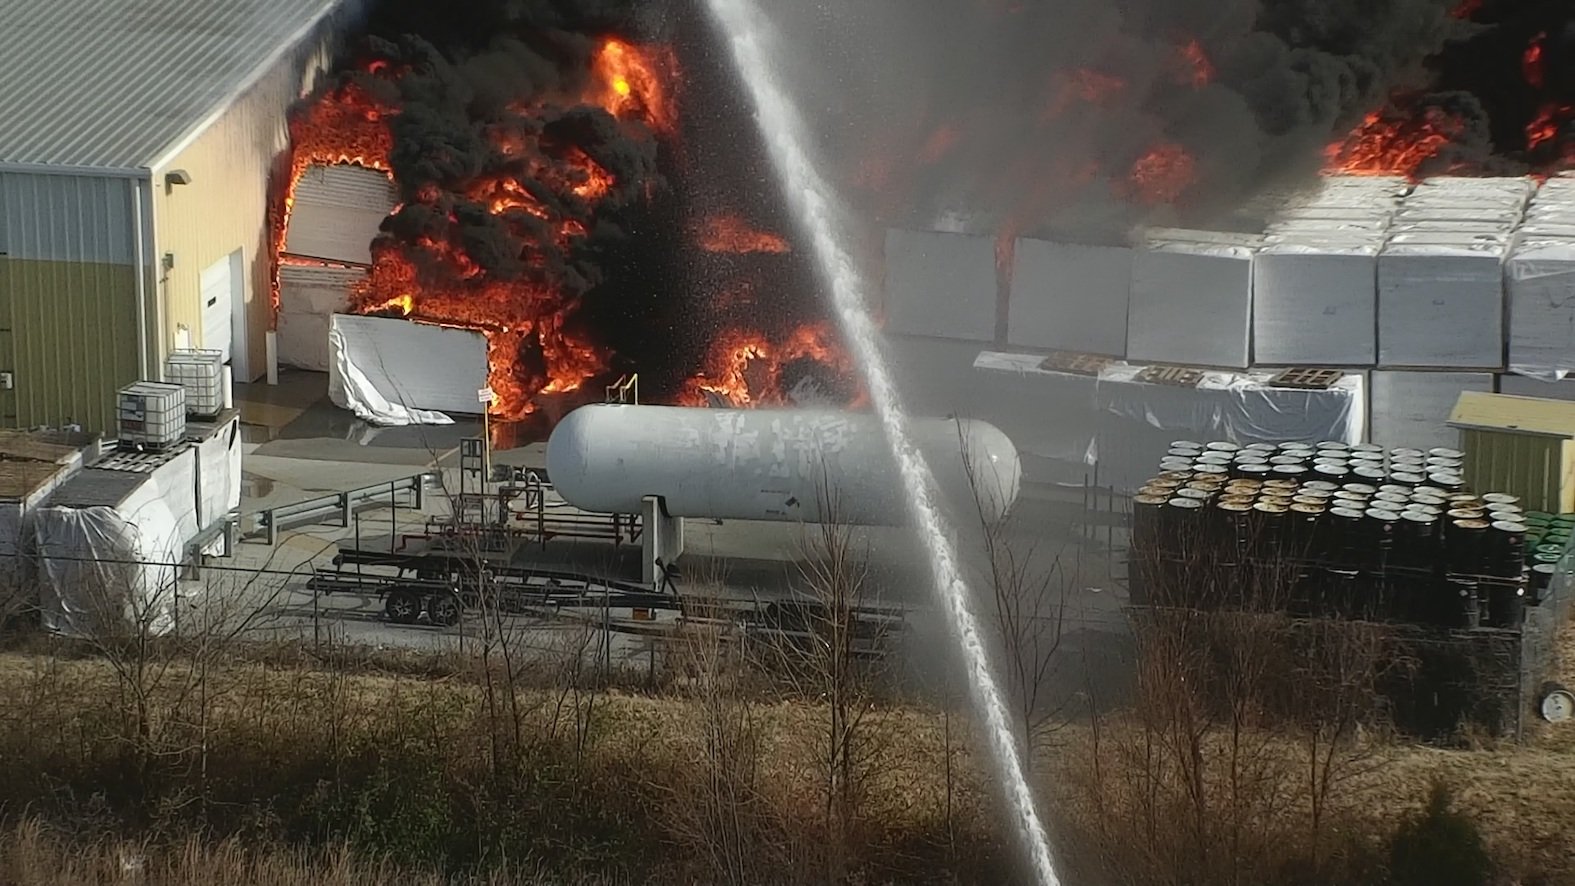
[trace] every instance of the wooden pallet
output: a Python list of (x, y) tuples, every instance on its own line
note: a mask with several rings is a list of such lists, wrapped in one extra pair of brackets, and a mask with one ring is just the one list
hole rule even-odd
[(1141, 370), (1135, 380), (1142, 383), (1157, 384), (1186, 388), (1196, 388), (1204, 376), (1203, 370), (1172, 366), (1150, 366)]
[(1296, 368), (1285, 370), (1274, 376), (1268, 383), (1270, 387), (1310, 390), (1328, 390), (1341, 379), (1342, 374), (1339, 370), (1320, 368)]
[(1093, 377), (1097, 377), (1103, 369), (1115, 362), (1114, 358), (1107, 356), (1065, 351), (1057, 351), (1047, 355), (1038, 368), (1044, 370)]

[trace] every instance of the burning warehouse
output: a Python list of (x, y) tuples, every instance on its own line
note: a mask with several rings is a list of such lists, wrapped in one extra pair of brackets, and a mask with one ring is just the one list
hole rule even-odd
[[(8, 127), (0, 146), (11, 349), (1, 396), (5, 423), (109, 425), (109, 392), (138, 377), (156, 377), (172, 347), (221, 350), (240, 381), (260, 380), (278, 364), (332, 374), (336, 400), (377, 421), (397, 408), (459, 412), (490, 386), (494, 418), (543, 424), (637, 372), (643, 400), (689, 405), (863, 404), (860, 384), (764, 166), (765, 149), (701, 10), (689, 3), (487, 3), (456, 19), (413, 2), (259, 4), (236, 0), (171, 13), (149, 0), (97, 18), (67, 4), (25, 3), (9, 33)], [(1063, 13), (1029, 4), (957, 3), (918, 20), (891, 0), (822, 14), (773, 10), (783, 37), (823, 55), (789, 72), (863, 239), (852, 251), (883, 284), (886, 343), (916, 409), (1019, 423), (1020, 445), (1045, 462), (1088, 463), (1110, 406), (1071, 381), (1063, 391), (1013, 369), (1030, 356), (1131, 362), (1121, 372), (1178, 366), (1216, 373), (1200, 390), (1258, 390), (1287, 365), (1338, 370), (1316, 433), (1343, 438), (1404, 436), (1384, 402), (1437, 404), (1401, 421), (1426, 424), (1461, 389), (1497, 390), (1533, 349), (1544, 366), (1560, 345), (1494, 315), (1495, 276), (1522, 254), (1561, 254), (1562, 211), (1541, 179), (1567, 168), (1572, 154), (1572, 36), (1559, 4), (1465, 3), (1129, 3), (1067, 30)], [(191, 52), (149, 71), (124, 49), (162, 15), (176, 16)], [(1444, 313), (1422, 304), (1444, 265), (1469, 270)], [(1461, 176), (1492, 176), (1497, 215), (1462, 218), (1460, 199), (1485, 207)], [(976, 66), (973, 46), (999, 45), (1003, 67)], [(1039, 419), (1071, 403), (1064, 422)]]

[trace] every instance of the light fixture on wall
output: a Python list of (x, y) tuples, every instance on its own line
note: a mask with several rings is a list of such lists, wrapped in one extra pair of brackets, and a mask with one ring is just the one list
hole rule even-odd
[(181, 169), (176, 169), (168, 172), (165, 176), (166, 193), (170, 193), (177, 186), (181, 186), (188, 185), (192, 182), (192, 178), (188, 171)]

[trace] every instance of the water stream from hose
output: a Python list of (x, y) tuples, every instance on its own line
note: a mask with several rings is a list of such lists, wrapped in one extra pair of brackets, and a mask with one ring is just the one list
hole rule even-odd
[(910, 515), (928, 550), (936, 590), (962, 651), (974, 704), (983, 721), (991, 754), (1040, 885), (1059, 886), (1047, 837), (1026, 778), (1005, 703), (988, 664), (987, 651), (955, 551), (936, 500), (934, 482), (923, 456), (912, 444), (888, 366), (883, 357), (865, 299), (865, 281), (843, 244), (846, 240), (845, 222), (829, 185), (818, 172), (808, 150), (806, 127), (774, 73), (768, 57), (763, 32), (767, 22), (750, 0), (707, 0), (708, 7), (730, 48), (736, 69), (747, 89), (782, 190), (812, 246), (813, 255), (845, 337), (864, 374), (874, 412), (878, 416), (907, 491)]

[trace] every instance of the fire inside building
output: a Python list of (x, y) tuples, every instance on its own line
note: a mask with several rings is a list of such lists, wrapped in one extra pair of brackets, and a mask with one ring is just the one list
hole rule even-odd
[[(944, 4), (918, 17), (907, 0), (770, 10), (771, 26), (803, 56), (784, 73), (834, 190), (904, 406), (937, 441), (977, 432), (983, 454), (1006, 470), (998, 517), (1026, 490), (1097, 490), (1130, 509), (1154, 558), (1256, 568), (1265, 550), (1307, 572), (1287, 586), (1298, 616), (1339, 613), (1526, 640), (1511, 660), (1538, 671), (1568, 588), (1568, 557), (1525, 540), (1575, 510), (1569, 478), (1575, 288), (1575, 14), (1564, 3), (1442, 0), (1089, 4), (1079, 28), (1066, 28), (1067, 10), (1003, 0)], [(661, 582), (683, 549), (683, 519), (807, 521), (813, 489), (781, 453), (835, 436), (863, 454), (843, 474), (881, 464), (869, 390), (768, 160), (770, 142), (700, 3), (482, 1), (459, 13), (412, 0), (216, 0), (195, 11), (170, 0), (142, 0), (111, 16), (79, 0), (24, 0), (0, 53), (0, 299), (0, 426), (134, 437), (146, 389), (209, 404), (271, 441), (284, 391), (309, 393), (295, 417), (329, 411), (341, 444), (393, 427), (462, 423), (538, 471), (495, 481), (471, 436), (460, 450), (487, 526), (548, 540), (546, 502), (608, 525), (617, 545), (643, 526), (639, 583)], [(1324, 519), (1294, 552), (1251, 540), (1291, 512)], [(454, 599), (425, 587), (402, 595), (396, 621), (439, 620), (434, 602)], [(1472, 587), (1472, 611), (1416, 603), (1424, 583)], [(1215, 595), (1133, 586), (1133, 600), (1218, 608)], [(696, 446), (726, 454), (725, 488), (700, 482)], [(1463, 537), (1483, 559), (1419, 566)], [(648, 445), (614, 459), (586, 428)], [(1396, 539), (1427, 527), (1430, 541), (1365, 548), (1368, 529)], [(1352, 586), (1404, 602), (1352, 610)], [(158, 44), (153, 22), (179, 22), (180, 52)], [(1190, 532), (1220, 542), (1205, 555), (1175, 547)], [(595, 475), (552, 479), (549, 461)], [(943, 483), (975, 465), (944, 458)], [(283, 518), (258, 506), (270, 541)], [(979, 65), (979, 46), (997, 47), (1000, 64)], [(348, 491), (334, 511), (351, 524)], [(181, 368), (201, 364), (201, 390)]]

